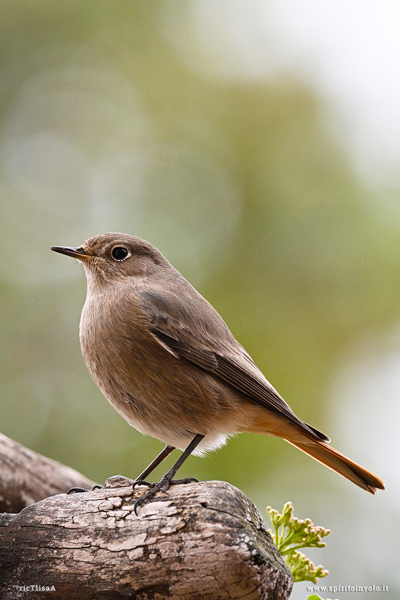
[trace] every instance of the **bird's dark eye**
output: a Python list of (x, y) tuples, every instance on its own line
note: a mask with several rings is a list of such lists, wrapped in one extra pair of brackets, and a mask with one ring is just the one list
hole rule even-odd
[(122, 261), (129, 257), (129, 251), (124, 247), (118, 247), (118, 246), (114, 248), (113, 249), (111, 253), (112, 257), (117, 261)]

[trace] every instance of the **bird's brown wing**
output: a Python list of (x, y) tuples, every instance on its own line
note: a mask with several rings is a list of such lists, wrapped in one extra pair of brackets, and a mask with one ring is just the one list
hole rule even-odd
[[(325, 441), (330, 441), (326, 435), (299, 419), (263, 375), (251, 358), (230, 333), (221, 317), (215, 312), (211, 324), (207, 314), (197, 302), (193, 303), (174, 294), (163, 292), (162, 296), (154, 291), (146, 291), (141, 294), (142, 303), (150, 322), (150, 330), (157, 340), (176, 357), (187, 361), (222, 380), (253, 401), (269, 410), (284, 416), (302, 429), (312, 438)], [(215, 323), (215, 314), (221, 322)], [(212, 322), (215, 326), (215, 335), (213, 335)]]

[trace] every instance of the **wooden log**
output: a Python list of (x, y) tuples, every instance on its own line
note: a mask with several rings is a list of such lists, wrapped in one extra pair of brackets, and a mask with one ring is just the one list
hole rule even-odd
[(94, 483), (73, 469), (43, 456), (21, 445), (0, 433), (0, 512), (15, 513), (32, 504), (50, 496), (64, 492), (73, 487), (83, 487), (89, 489), (93, 487)]
[(140, 486), (133, 492), (130, 480), (118, 476), (108, 479), (104, 488), (84, 493), (57, 495), (27, 507), (16, 515), (4, 514), (0, 520), (0, 597), (6, 600), (29, 597), (57, 600), (116, 600), (130, 598), (141, 600), (192, 599), (199, 600), (240, 599), (287, 600), (293, 587), (290, 572), (272, 541), (259, 511), (241, 491), (227, 483), (216, 481), (172, 486), (168, 493), (159, 493), (134, 514), (134, 502), (147, 488)]

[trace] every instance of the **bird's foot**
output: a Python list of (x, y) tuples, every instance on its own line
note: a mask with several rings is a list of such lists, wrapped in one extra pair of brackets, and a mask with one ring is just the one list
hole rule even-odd
[(100, 484), (95, 484), (90, 490), (82, 487), (74, 487), (69, 489), (66, 493), (68, 494), (79, 493), (83, 493), (100, 489), (107, 488), (105, 489), (113, 488), (126, 487), (130, 486), (133, 482), (133, 480), (129, 478), (120, 475), (116, 475), (108, 478), (105, 482), (104, 486), (98, 485)]
[(77, 487), (73, 487), (69, 489), (66, 493), (67, 494), (80, 493), (84, 493), (98, 489), (102, 489), (102, 486), (97, 484), (93, 486), (91, 490), (85, 489), (87, 488)]
[(189, 477), (186, 478), (176, 479), (171, 480), (170, 485), (188, 484), (191, 483), (198, 483), (199, 481), (197, 478)]
[(157, 484), (151, 483), (150, 483), (142, 479), (138, 479), (134, 481), (132, 485), (134, 491), (136, 486), (142, 486), (140, 485), (146, 486), (150, 488), (152, 488)]
[(135, 514), (138, 515), (137, 511), (139, 507), (146, 503), (149, 499), (153, 498), (158, 491), (165, 492), (169, 489), (171, 485), (187, 484), (194, 482), (198, 482), (198, 479), (190, 477), (186, 478), (178, 479), (171, 479), (167, 474), (157, 483), (149, 483), (143, 480), (138, 480), (133, 483), (133, 489), (135, 489), (136, 485), (145, 485), (150, 488), (135, 502), (134, 507)]

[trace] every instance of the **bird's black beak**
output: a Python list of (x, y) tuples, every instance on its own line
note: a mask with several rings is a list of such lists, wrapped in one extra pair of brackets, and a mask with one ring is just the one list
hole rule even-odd
[(61, 247), (55, 246), (50, 249), (56, 252), (70, 256), (79, 260), (83, 260), (84, 261), (86, 260), (91, 256), (85, 252), (82, 248), (68, 247)]

